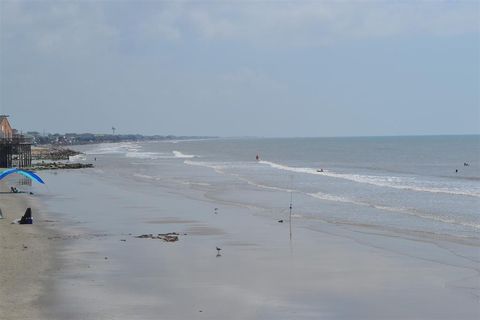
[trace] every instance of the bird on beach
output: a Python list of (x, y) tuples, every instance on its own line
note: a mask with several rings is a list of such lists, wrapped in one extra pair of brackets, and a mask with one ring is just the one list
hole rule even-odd
[(217, 214), (218, 214), (218, 208), (214, 208), (214, 213)]
[(218, 247), (216, 247), (217, 253), (216, 257), (220, 257), (221, 256), (220, 252), (222, 249)]

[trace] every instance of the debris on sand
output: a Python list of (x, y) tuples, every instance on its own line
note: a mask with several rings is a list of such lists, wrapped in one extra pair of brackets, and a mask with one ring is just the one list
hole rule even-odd
[(160, 234), (156, 235), (150, 234), (145, 234), (137, 236), (136, 237), (136, 238), (151, 239), (155, 239), (162, 240), (166, 242), (174, 242), (179, 240), (178, 236), (179, 234), (175, 232), (170, 232), (172, 233)]

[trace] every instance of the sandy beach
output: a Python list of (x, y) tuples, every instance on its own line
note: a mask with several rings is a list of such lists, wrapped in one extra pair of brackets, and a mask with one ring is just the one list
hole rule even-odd
[[(51, 243), (48, 239), (53, 232), (44, 227), (47, 223), (37, 215), (38, 203), (28, 194), (18, 194), (0, 193), (0, 205), (4, 218), (0, 220), (0, 319), (4, 320), (17, 319), (43, 319), (40, 313), (42, 308), (39, 302), (40, 297), (45, 294), (44, 290), (46, 281), (49, 277), (49, 271), (52, 265), (54, 250)], [(21, 217), (28, 206), (33, 209), (34, 225), (25, 225), (11, 224), (12, 221)], [(2, 183), (1, 188), (4, 193), (7, 189), (6, 184)]]
[[(83, 147), (95, 149), (86, 158), (96, 157), (94, 169), (41, 171), (45, 185), (19, 186), (35, 195), (0, 193), (0, 206), (5, 218), (0, 220), (0, 319), (81, 320), (85, 319), (166, 320), (200, 319), (267, 320), (330, 319), (335, 320), (370, 319), (477, 319), (480, 314), (479, 234), (454, 224), (442, 223), (440, 229), (433, 229), (437, 222), (391, 210), (380, 210), (370, 206), (351, 204), (344, 201), (320, 200), (299, 189), (293, 195), (281, 187), (285, 178), (269, 166), (246, 161), (229, 173), (215, 162), (204, 164), (205, 159), (176, 151), (178, 147), (165, 144), (116, 144)], [(34, 225), (15, 225), (10, 222), (20, 217), (28, 206), (33, 207)], [(293, 196), (292, 239), (289, 234), (288, 212), (289, 198)], [(174, 232), (179, 241), (166, 242), (155, 235)], [(308, 182), (309, 176), (297, 176), (297, 182)], [(321, 189), (330, 180), (326, 179), (314, 187)], [(147, 233), (156, 237), (138, 237)], [(168, 148), (175, 148), (169, 157)], [(10, 184), (2, 185), (5, 192)]]
[[(160, 182), (153, 188), (141, 188), (144, 183), (140, 178), (123, 185), (114, 175), (104, 175), (95, 179), (95, 171), (82, 170), (55, 174), (43, 173), (50, 184), (47, 219), (56, 218), (64, 236), (52, 239), (58, 246), (58, 264), (62, 267), (49, 274), (48, 294), (41, 296), (41, 316), (47, 319), (288, 319), (475, 319), (478, 314), (478, 243), (476, 239), (465, 239), (459, 242), (435, 235), (407, 233), (397, 230), (379, 229), (366, 225), (323, 222), (312, 227), (311, 222), (299, 220), (294, 223), (292, 242), (288, 234), (288, 224), (272, 219), (259, 207), (241, 206), (221, 198), (221, 194), (205, 191), (208, 186)], [(136, 238), (140, 234), (154, 234), (179, 232), (179, 242), (167, 243), (160, 240)], [(269, 192), (256, 190), (258, 198), (272, 198)], [(216, 246), (221, 248), (221, 256), (217, 257)], [(87, 198), (90, 206), (84, 206)]]
[[(61, 0), (0, 0), (0, 211), (0, 320), (480, 320), (480, 0), (433, 1), (347, 0), (260, 1), (196, 0)], [(31, 207), (34, 224), (27, 214), (20, 225), (15, 223)]]

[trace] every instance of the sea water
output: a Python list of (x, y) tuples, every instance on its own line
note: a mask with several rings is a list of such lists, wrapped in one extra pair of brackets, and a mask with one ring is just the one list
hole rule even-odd
[[(417, 137), (320, 138), (252, 139), (223, 139), (106, 144), (81, 147), (88, 154), (111, 163), (111, 169), (126, 180), (136, 179), (152, 185), (167, 181), (175, 184), (189, 184), (209, 192), (210, 196), (219, 201), (227, 201), (247, 206), (257, 206), (263, 209), (264, 214), (274, 217), (285, 217), (291, 201), (296, 221), (326, 221), (336, 223), (362, 224), (408, 231), (429, 232), (461, 237), (477, 237), (480, 230), (480, 136), (424, 136)], [(262, 199), (260, 191), (275, 193), (275, 197)]]
[[(61, 229), (63, 234), (50, 240), (61, 244), (58, 254), (60, 261), (50, 293), (44, 297), (49, 319), (113, 318), (118, 319), (192, 319), (201, 312), (209, 319), (383, 319), (387, 317), (437, 319), (440, 313), (446, 319), (456, 318), (473, 319), (478, 316), (478, 279), (480, 180), (480, 136), (438, 136), (434, 137), (309, 138), (268, 139), (248, 138), (110, 143), (74, 147), (86, 154), (73, 160), (92, 162), (96, 168), (40, 172), (47, 185), (35, 188), (35, 195), (47, 204), (45, 214), (55, 230)], [(141, 234), (156, 234), (177, 231), (181, 240), (175, 243), (133, 238)], [(289, 218), (292, 222), (293, 240), (289, 236)], [(223, 248), (221, 258), (217, 258), (216, 246)]]

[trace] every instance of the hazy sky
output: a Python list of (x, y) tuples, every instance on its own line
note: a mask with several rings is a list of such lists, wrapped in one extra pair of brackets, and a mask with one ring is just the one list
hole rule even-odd
[(25, 2), (0, 0), (0, 112), (10, 114), (13, 126), (19, 129), (53, 132), (109, 132), (112, 125), (121, 133), (241, 136), (331, 136), (480, 133), (480, 9), (478, 1), (290, 1), (197, 1), (181, 2), (139, 1)]

